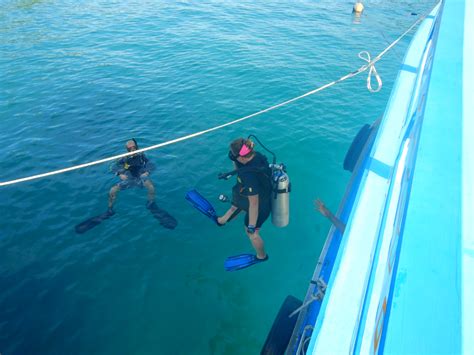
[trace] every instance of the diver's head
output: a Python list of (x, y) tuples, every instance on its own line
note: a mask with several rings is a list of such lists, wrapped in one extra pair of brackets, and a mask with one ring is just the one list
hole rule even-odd
[(127, 141), (126, 146), (127, 151), (130, 152), (134, 151), (138, 149), (138, 146), (136, 141), (133, 137), (131, 140)]
[(231, 142), (230, 147), (229, 153), (228, 155), (230, 160), (244, 164), (248, 162), (253, 158), (255, 154), (254, 147), (254, 143), (250, 139), (238, 138)]

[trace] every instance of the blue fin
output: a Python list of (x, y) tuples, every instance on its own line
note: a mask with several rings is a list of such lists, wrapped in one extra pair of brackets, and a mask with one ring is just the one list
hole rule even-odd
[(210, 202), (205, 199), (197, 190), (193, 189), (193, 190), (188, 191), (185, 197), (195, 208), (212, 220), (216, 223), (217, 223), (217, 214), (214, 208), (210, 203)]
[(224, 265), (226, 271), (235, 271), (243, 269), (258, 263), (260, 263), (268, 260), (268, 255), (263, 259), (257, 259), (256, 255), (250, 254), (239, 254), (241, 255), (231, 256), (225, 260)]

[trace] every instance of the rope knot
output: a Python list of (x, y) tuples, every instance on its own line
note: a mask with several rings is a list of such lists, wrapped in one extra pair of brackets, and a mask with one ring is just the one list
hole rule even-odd
[[(359, 58), (367, 62), (365, 69), (369, 68), (369, 73), (367, 79), (367, 88), (370, 92), (374, 93), (380, 91), (382, 87), (382, 81), (375, 67), (375, 62), (372, 62), (371, 59), (369, 52), (365, 51), (363, 51), (358, 54)], [(377, 88), (373, 90), (372, 86), (371, 81), (373, 75), (376, 78), (377, 82)]]

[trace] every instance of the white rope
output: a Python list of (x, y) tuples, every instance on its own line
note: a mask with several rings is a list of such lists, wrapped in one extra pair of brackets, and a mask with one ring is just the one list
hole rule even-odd
[[(305, 347), (307, 343), (311, 338), (312, 331), (314, 330), (314, 327), (308, 324), (308, 325), (305, 326), (302, 332), (301, 336), (297, 349), (296, 354), (299, 355), (303, 355), (306, 353), (306, 349)], [(311, 331), (308, 336), (306, 336), (306, 332), (309, 330)]]
[[(367, 77), (367, 88), (370, 92), (374, 93), (379, 92), (382, 88), (382, 81), (376, 69), (374, 64), (371, 64), (370, 54), (366, 51), (363, 51), (358, 54), (359, 58), (366, 61), (370, 67), (368, 76)], [(373, 89), (371, 84), (371, 80), (372, 76), (375, 76), (378, 85), (376, 89)]]
[[(370, 68), (369, 78), (375, 70), (374, 64), (381, 59), (384, 54), (389, 50), (405, 36), (420, 22), (430, 13), (428, 13), (421, 17), (405, 32), (371, 61), (369, 54), (367, 59), (361, 57), (359, 52), (359, 57), (367, 61), (368, 58), (368, 63), (362, 66), (357, 70), (339, 78), (339, 79), (298, 96), (254, 113), (214, 127), (198, 132), (184, 136), (168, 141), (137, 150), (132, 152), (125, 153), (86, 163), (35, 175), (2, 182), (0, 182), (0, 187), (15, 184), (47, 177), (96, 165), (115, 160), (135, 154), (157, 149), (206, 134), (249, 119), (289, 104), (326, 89), (336, 84), (356, 76)], [(381, 80), (380, 87), (381, 89)]]

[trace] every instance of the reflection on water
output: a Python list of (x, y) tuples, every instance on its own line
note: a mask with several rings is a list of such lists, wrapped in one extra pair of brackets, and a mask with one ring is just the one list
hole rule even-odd
[(353, 12), (352, 16), (353, 20), (352, 23), (357, 25), (361, 24), (362, 13), (354, 12)]
[(14, 6), (19, 9), (29, 9), (38, 4), (47, 2), (44, 0), (21, 0), (14, 3)]

